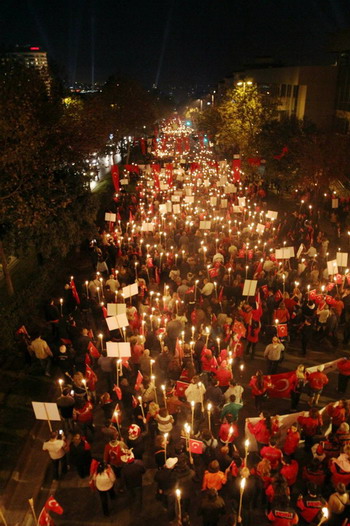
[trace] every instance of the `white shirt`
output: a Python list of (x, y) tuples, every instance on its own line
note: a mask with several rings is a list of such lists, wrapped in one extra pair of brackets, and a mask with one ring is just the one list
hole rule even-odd
[(54, 460), (62, 458), (65, 454), (64, 448), (65, 444), (64, 440), (58, 439), (54, 439), (56, 440), (51, 440), (44, 442), (42, 450), (43, 449), (44, 451), (48, 451), (49, 454), (51, 459)]
[(119, 283), (116, 279), (112, 278), (111, 278), (106, 281), (106, 285), (110, 287), (110, 289), (114, 294), (120, 288), (120, 284)]
[(101, 473), (94, 476), (95, 480), (96, 488), (100, 491), (106, 491), (110, 490), (113, 486), (116, 479), (113, 470), (109, 467)]
[(191, 384), (186, 388), (185, 393), (186, 398), (189, 403), (193, 401), (196, 403), (201, 403), (203, 400), (204, 394), (206, 390), (203, 384), (201, 383), (199, 384)]
[(243, 387), (239, 385), (235, 385), (237, 386), (231, 386), (225, 391), (224, 396), (226, 401), (228, 401), (231, 395), (234, 395), (236, 398), (235, 403), (240, 404), (242, 404), (242, 395), (244, 391)]
[(210, 282), (209, 282), (204, 285), (204, 286), (201, 290), (201, 292), (203, 295), (208, 296), (212, 294), (214, 289), (214, 284)]

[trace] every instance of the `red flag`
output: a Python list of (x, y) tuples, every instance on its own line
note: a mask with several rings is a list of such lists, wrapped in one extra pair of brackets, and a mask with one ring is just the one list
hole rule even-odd
[(314, 300), (315, 300), (317, 295), (316, 290), (317, 289), (314, 289), (310, 291), (308, 295), (309, 299)]
[(175, 391), (175, 395), (178, 397), (183, 397), (185, 396), (185, 392), (187, 388), (190, 384), (185, 382), (179, 381), (177, 381), (176, 384)]
[(138, 391), (139, 391), (141, 384), (143, 380), (143, 376), (140, 370), (139, 369), (137, 376), (135, 386), (135, 390)]
[(85, 364), (87, 365), (91, 365), (91, 359), (89, 354), (87, 352), (85, 355)]
[(120, 388), (120, 387), (115, 384), (114, 383), (113, 390), (116, 394), (117, 397), (120, 401), (122, 398), (122, 392)]
[(115, 190), (116, 193), (119, 193), (120, 188), (119, 185), (119, 166), (117, 165), (112, 165), (111, 168), (111, 174)]
[(221, 303), (223, 299), (223, 295), (224, 287), (222, 286), (219, 293), (218, 298), (218, 302)]
[(29, 334), (28, 333), (25, 326), (23, 324), (16, 332), (17, 335), (22, 334), (23, 334), (29, 338)]
[(44, 506), (38, 518), (38, 525), (41, 526), (54, 526), (54, 522), (45, 508)]
[(326, 287), (326, 291), (332, 291), (333, 287), (334, 289), (335, 284), (333, 283), (328, 283), (328, 285)]
[(234, 158), (232, 161), (233, 178), (234, 182), (239, 182), (241, 177), (240, 171), (241, 165), (241, 159), (239, 158)]
[(137, 399), (133, 394), (132, 397), (132, 407), (135, 408), (139, 405), (139, 401)]
[(86, 364), (86, 371), (85, 375), (87, 380), (87, 384), (91, 392), (95, 390), (95, 386), (97, 381), (97, 377), (93, 370), (92, 370), (88, 364)]
[(141, 138), (140, 147), (141, 145), (141, 151), (142, 155), (146, 155), (146, 142), (144, 138)]
[(216, 277), (219, 275), (219, 272), (217, 268), (213, 268), (209, 269), (209, 275), (211, 278)]
[(92, 330), (93, 329), (89, 329), (88, 334), (89, 338), (93, 339), (94, 338), (94, 334)]
[(87, 348), (89, 352), (91, 357), (98, 358), (100, 357), (100, 354), (98, 350), (94, 344), (92, 343), (94, 342), (89, 342), (88, 346)]
[(252, 157), (254, 158), (248, 158), (247, 160), (249, 165), (250, 164), (252, 166), (260, 166), (261, 164), (261, 158), (257, 157)]
[(274, 159), (281, 160), (288, 152), (288, 147), (286, 146), (285, 145), (282, 149), (281, 153), (277, 155), (274, 155)]
[(288, 328), (287, 324), (278, 324), (277, 327), (277, 334), (279, 338), (284, 338), (288, 336)]
[(101, 307), (104, 319), (105, 317), (106, 319), (108, 315), (106, 307), (103, 305)]
[(199, 441), (200, 440), (189, 439), (189, 451), (192, 453), (198, 454), (202, 454), (203, 452), (203, 442)]
[(57, 514), (61, 515), (62, 514), (64, 510), (63, 509), (59, 504), (56, 499), (52, 496), (50, 496), (47, 500), (45, 504), (46, 511), (47, 510), (48, 510), (52, 511)]
[(296, 372), (290, 370), (289, 372), (268, 376), (265, 378), (269, 381), (268, 393), (269, 397), (274, 398), (289, 398), (293, 386), (291, 381)]
[(343, 278), (341, 274), (336, 274), (335, 279), (336, 284), (338, 285), (342, 285), (343, 281)]
[(159, 182), (160, 165), (158, 164), (152, 164), (151, 166), (152, 170), (152, 174), (154, 179), (155, 186), (159, 191), (160, 187), (160, 180)]
[(80, 304), (80, 300), (75, 284), (74, 279), (71, 279), (70, 283), (70, 287), (72, 291), (73, 296), (75, 300), (78, 305)]
[(237, 320), (235, 320), (233, 327), (233, 331), (240, 337), (245, 337), (246, 331), (246, 329), (242, 323)]
[(275, 300), (278, 301), (282, 299), (283, 297), (282, 292), (278, 289), (275, 294)]
[(269, 290), (267, 285), (263, 285), (262, 287), (261, 285), (261, 289), (266, 299), (268, 296), (268, 294)]
[(95, 473), (96, 473), (98, 465), (99, 465), (99, 463), (96, 459), (92, 459), (90, 466), (90, 476), (91, 476)]
[(139, 173), (139, 169), (138, 165), (128, 164), (125, 165), (125, 170), (129, 171), (130, 172), (137, 173), (137, 174)]

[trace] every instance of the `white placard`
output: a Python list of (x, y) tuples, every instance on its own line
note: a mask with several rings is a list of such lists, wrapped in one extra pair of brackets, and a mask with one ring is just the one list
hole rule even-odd
[(176, 214), (180, 214), (181, 212), (181, 208), (179, 204), (174, 204), (173, 207), (173, 213)]
[(165, 215), (167, 212), (167, 208), (166, 204), (160, 204), (159, 206), (159, 210), (160, 214)]
[(340, 267), (347, 267), (348, 265), (348, 253), (342, 252), (337, 252), (336, 257), (337, 265)]
[(268, 210), (267, 214), (266, 212), (266, 217), (275, 220), (273, 219), (277, 219), (278, 213), (277, 211)]
[(185, 196), (185, 202), (190, 204), (194, 203), (194, 196), (187, 196), (189, 195)]
[(211, 221), (200, 221), (200, 229), (209, 230), (210, 230), (211, 226)]
[(154, 228), (154, 224), (153, 223), (143, 222), (142, 225), (141, 230), (144, 231), (153, 232)]
[(205, 187), (209, 187), (210, 185), (210, 181), (207, 179), (206, 178), (203, 182), (203, 184)]
[(123, 314), (126, 313), (126, 304), (124, 303), (111, 303), (113, 304), (108, 303), (107, 306), (107, 312), (108, 316), (115, 316), (119, 314)]
[(171, 198), (172, 202), (179, 203), (180, 201), (180, 196), (178, 195), (172, 195)]
[(239, 206), (233, 206), (233, 213), (242, 213), (243, 209)]
[(337, 260), (332, 260), (327, 262), (327, 267), (328, 273), (329, 275), (333, 275), (338, 273), (338, 269)]
[(225, 187), (227, 184), (227, 178), (225, 177), (221, 177), (219, 181), (219, 186), (221, 186)]
[(212, 206), (216, 206), (217, 204), (217, 197), (210, 197), (210, 205)]
[(245, 279), (243, 291), (242, 295), (245, 296), (254, 296), (256, 291), (257, 284), (257, 280), (249, 280)]
[(192, 188), (185, 188), (186, 197), (187, 196), (192, 196)]
[(338, 208), (338, 199), (336, 198), (334, 199), (332, 199), (332, 208)]
[(129, 326), (129, 322), (127, 317), (126, 312), (121, 312), (123, 313), (118, 313), (116, 316), (117, 322), (120, 327), (125, 327)]
[(40, 420), (61, 421), (61, 417), (56, 403), (33, 402), (32, 404), (36, 419)]
[(168, 200), (166, 204), (167, 212), (170, 213), (172, 212), (172, 203), (169, 201)]
[(238, 203), (240, 207), (245, 207), (246, 205), (246, 198), (244, 197), (238, 197)]
[(233, 184), (228, 184), (225, 188), (225, 193), (236, 193), (237, 191), (237, 187)]
[(168, 190), (169, 186), (168, 184), (162, 181), (160, 183), (160, 189), (163, 190)]
[(301, 255), (304, 249), (304, 247), (303, 243), (301, 243), (297, 252), (297, 253), (296, 257), (299, 258), (300, 258)]
[(115, 213), (111, 213), (107, 212), (106, 214), (105, 212), (105, 221), (114, 222), (116, 222), (116, 215)]
[(227, 199), (221, 199), (220, 206), (222, 208), (227, 208), (228, 203)]
[(127, 178), (124, 178), (120, 180), (120, 184), (123, 185), (128, 185), (129, 182)]
[(263, 234), (265, 229), (265, 225), (259, 223), (256, 228), (257, 233), (259, 234)]
[(137, 283), (134, 283), (132, 284), (122, 288), (123, 297), (125, 298), (129, 298), (130, 297), (138, 294), (138, 285)]
[(106, 346), (107, 356), (110, 357), (114, 357), (118, 358), (129, 357), (131, 356), (131, 352), (130, 343), (128, 342), (106, 342)]
[(292, 257), (294, 257), (294, 247), (283, 247), (285, 248), (277, 249), (276, 248), (275, 255), (276, 259), (289, 259)]

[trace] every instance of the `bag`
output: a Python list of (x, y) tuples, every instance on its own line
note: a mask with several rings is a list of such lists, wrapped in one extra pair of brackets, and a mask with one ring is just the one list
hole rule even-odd
[(204, 443), (206, 446), (206, 448), (203, 454), (203, 458), (204, 462), (208, 465), (211, 461), (216, 460), (216, 453), (215, 449), (212, 444), (213, 444), (213, 439), (211, 439), (209, 443), (204, 442)]

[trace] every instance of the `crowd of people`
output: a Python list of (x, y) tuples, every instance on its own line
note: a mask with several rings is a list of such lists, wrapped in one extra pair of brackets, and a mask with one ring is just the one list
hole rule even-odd
[[(144, 504), (143, 474), (151, 468), (154, 474), (155, 494), (170, 524), (195, 524), (201, 515), (202, 526), (251, 524), (257, 509), (275, 526), (327, 523), (335, 526), (345, 524), (350, 511), (347, 487), (350, 482), (350, 408), (345, 396), (350, 373), (350, 359), (346, 356), (337, 361), (339, 399), (327, 405), (321, 403), (329, 378), (322, 364), (310, 371), (301, 363), (309, 357), (310, 349), (321, 344), (336, 358), (340, 334), (347, 345), (350, 334), (350, 287), (347, 272), (329, 271), (329, 236), (318, 227), (319, 216), (307, 193), (295, 213), (280, 213), (276, 219), (268, 215), (264, 185), (236, 183), (235, 191), (223, 195), (218, 167), (211, 166), (205, 186), (205, 170), (189, 163), (174, 165), (170, 184), (162, 191), (157, 178), (143, 167), (138, 173), (136, 193), (119, 192), (114, 200), (115, 221), (105, 223), (98, 238), (89, 244), (93, 275), (83, 284), (69, 282), (60, 301), (52, 299), (46, 310), (48, 338), (35, 331), (22, 335), (29, 356), (38, 359), (46, 375), (53, 375), (61, 390), (57, 403), (62, 419), (61, 431), (53, 431), (44, 446), (52, 460), (55, 480), (65, 475), (68, 465), (99, 494), (104, 516), (117, 508), (121, 494), (127, 497), (136, 517), (142, 515)], [(278, 374), (289, 344), (299, 346), (300, 362), (290, 379), (289, 401), (285, 401), (285, 413), (296, 415), (286, 430), (268, 398), (273, 375)], [(128, 325), (111, 330), (108, 305), (116, 303), (127, 316)], [(130, 343), (130, 355), (111, 356), (108, 343)], [(249, 397), (254, 396), (255, 408), (245, 421), (240, 416)], [(256, 361), (256, 372), (248, 382), (243, 381), (242, 370)], [(309, 410), (297, 414), (302, 393), (308, 393)], [(137, 293), (129, 297), (125, 288), (137, 282)], [(244, 425), (257, 442), (244, 440)], [(264, 342), (263, 362), (256, 352)], [(168, 201), (173, 202), (171, 212), (163, 207)], [(245, 284), (257, 284), (246, 293)], [(293, 248), (289, 255), (276, 252)], [(226, 208), (221, 208), (220, 199), (226, 202)], [(97, 426), (102, 414), (105, 423)]]

